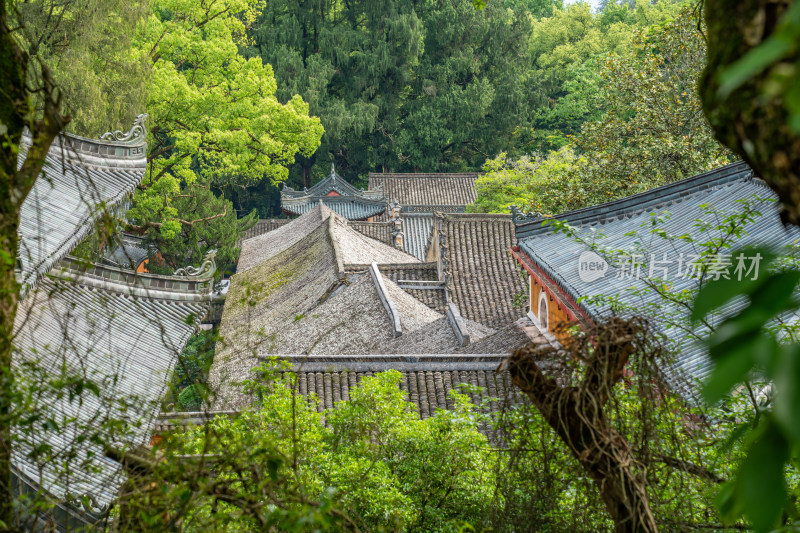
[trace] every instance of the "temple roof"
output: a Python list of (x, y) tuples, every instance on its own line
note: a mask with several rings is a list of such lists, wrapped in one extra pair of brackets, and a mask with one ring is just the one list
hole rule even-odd
[[(346, 264), (368, 264), (372, 262), (385, 263), (419, 263), (416, 258), (385, 243), (374, 240), (353, 229), (348, 221), (328, 208), (327, 200), (298, 218), (281, 225), (274, 230), (243, 241), (237, 271), (243, 272), (289, 248), (302, 239), (321, 224), (330, 222), (331, 233), (337, 235), (335, 241), (339, 250), (342, 262)], [(356, 228), (364, 224), (356, 222)]]
[[(91, 230), (102, 210), (115, 209), (141, 181), (146, 169), (144, 115), (140, 115), (129, 132), (106, 133), (99, 141), (62, 133), (50, 146), (42, 172), (21, 208), (19, 263), (18, 277), (23, 293), (14, 325), (15, 345), (13, 364), (20, 382), (45, 379), (68, 384), (57, 388), (39, 386), (32, 412), (51, 422), (31, 435), (20, 432), (12, 454), (16, 490), (49, 493), (58, 504), (52, 513), (61, 527), (76, 523), (83, 526), (100, 518), (117, 495), (122, 476), (119, 464), (104, 458), (104, 449), (91, 437), (95, 431), (105, 435), (103, 420), (111, 419), (125, 421), (119, 440), (132, 445), (146, 444), (150, 434), (150, 426), (162, 400), (173, 365), (195, 327), (193, 320), (205, 315), (215, 266), (211, 255), (199, 270), (187, 267), (183, 275), (161, 276), (131, 272), (143, 252), (137, 239), (123, 239), (122, 248), (113, 250), (103, 259), (118, 266), (88, 263), (66, 256)], [(22, 166), (32, 142), (26, 131), (21, 140), (18, 165)], [(41, 459), (33, 459), (32, 450), (45, 451)], [(78, 500), (85, 498), (93, 507), (89, 511)], [(98, 394), (91, 393), (88, 382), (97, 385)]]
[(287, 224), (293, 220), (286, 218), (284, 219), (259, 219), (255, 225), (244, 233), (237, 246), (241, 247), (242, 241), (264, 234), (279, 228)]
[[(61, 392), (45, 388), (36, 410), (42, 417), (53, 419), (59, 428), (37, 432), (33, 441), (36, 445), (49, 444), (57, 455), (55, 460), (36, 465), (28, 455), (30, 444), (23, 438), (14, 449), (14, 470), (24, 483), (48, 492), (61, 502), (87, 495), (95, 503), (97, 515), (115, 499), (123, 478), (119, 464), (104, 458), (104, 449), (90, 439), (75, 441), (83, 433), (92, 434), (106, 417), (127, 421), (124, 441), (133, 446), (148, 443), (152, 421), (157, 413), (173, 368), (183, 347), (195, 328), (191, 317), (198, 319), (205, 314), (212, 286), (213, 260), (199, 276), (160, 276), (134, 273), (123, 269), (66, 258), (45, 276), (21, 303), (15, 325), (16, 349), (13, 361), (18, 375), (38, 379), (32, 369), (36, 365), (53, 381), (65, 370), (71, 377), (94, 381), (100, 388), (102, 401), (85, 389), (80, 401), (69, 401), (67, 395), (55, 396)], [(127, 405), (123, 411), (116, 403), (124, 400)], [(68, 456), (74, 450), (78, 457)]]
[(431, 241), (433, 255), (438, 258), (450, 297), (466, 318), (494, 328), (502, 327), (514, 321), (526, 313), (524, 306), (514, 306), (515, 298), (525, 292), (525, 284), (517, 271), (516, 265), (509, 253), (510, 248), (516, 244), (512, 219), (507, 215), (485, 214), (437, 214)]
[(420, 212), (431, 213), (435, 211), (446, 212), (464, 212), (467, 205), (473, 204), (477, 197), (475, 182), (479, 175), (478, 173), (369, 173), (369, 188), (381, 188), (388, 199), (398, 201), (404, 212)]
[(423, 261), (427, 260), (428, 247), (430, 243), (430, 239), (434, 221), (434, 215), (431, 213), (402, 213), (401, 217), (404, 236), (404, 247), (407, 252)]
[[(427, 257), (427, 246), (433, 224), (433, 214), (401, 213), (403, 236), (403, 250), (421, 261), (425, 261)], [(394, 222), (387, 220), (374, 222), (354, 220), (348, 220), (348, 226), (366, 236), (393, 247), (394, 239), (392, 233), (395, 228)], [(260, 219), (255, 226), (247, 231), (239, 244), (241, 248), (243, 241), (281, 228), (296, 219)], [(323, 205), (328, 206), (327, 198)]]
[[(647, 251), (663, 259), (663, 253), (674, 268), (681, 253), (686, 257), (699, 253), (694, 244), (683, 239), (661, 240), (650, 232), (652, 217), (670, 212), (670, 217), (660, 226), (670, 235), (691, 235), (699, 239), (698, 220), (705, 220), (717, 224), (715, 215), (704, 212), (700, 205), (706, 204), (727, 214), (743, 210), (742, 200), (754, 201), (762, 215), (746, 226), (746, 234), (737, 241), (736, 246), (758, 245), (785, 246), (794, 244), (800, 236), (800, 230), (795, 227), (784, 227), (780, 220), (775, 194), (743, 163), (735, 163), (668, 185), (616, 201), (570, 212), (554, 217), (578, 228), (577, 236), (611, 249), (632, 251), (637, 242), (647, 246)], [(650, 303), (659, 303), (667, 314), (667, 305), (645, 287), (644, 280), (631, 276), (619, 276), (617, 266), (611, 265), (601, 280), (582, 281), (579, 270), (579, 256), (590, 248), (562, 232), (555, 233), (552, 227), (543, 223), (550, 219), (533, 215), (523, 216), (517, 213), (515, 217), (517, 237), (521, 251), (562, 291), (590, 317), (598, 317), (608, 312), (605, 306), (578, 299), (597, 295), (616, 296), (621, 302), (643, 308)], [(692, 377), (701, 379), (707, 375), (711, 367), (703, 349), (696, 346), (686, 337), (686, 333), (673, 328), (668, 334), (681, 348), (677, 365)], [(668, 278), (674, 291), (691, 290), (697, 281), (674, 275)], [(710, 238), (707, 232), (703, 239)]]
[[(35, 285), (40, 276), (48, 271), (90, 232), (99, 210), (112, 208), (132, 192), (144, 176), (146, 165), (146, 146), (142, 115), (137, 119), (132, 130), (125, 135), (119, 132), (104, 135), (101, 141), (68, 134), (60, 134), (51, 145), (41, 174), (22, 205), (19, 232), (20, 237), (18, 257), (21, 267), (19, 279), (25, 292)], [(21, 140), (17, 166), (22, 166), (32, 142), (27, 130)]]
[[(477, 408), (493, 417), (508, 403), (522, 403), (528, 401), (517, 387), (512, 386), (508, 372), (497, 372), (499, 365), (506, 359), (508, 351), (531, 342), (541, 344), (549, 342), (538, 332), (531, 337), (525, 334), (526, 327), (536, 329), (531, 324), (518, 323), (507, 326), (503, 331), (485, 338), (490, 343), (480, 343), (445, 353), (433, 353), (422, 350), (414, 353), (385, 353), (372, 351), (352, 354), (332, 354), (328, 353), (283, 355), (278, 357), (288, 365), (280, 370), (297, 374), (296, 386), (302, 395), (315, 394), (318, 401), (316, 405), (318, 411), (336, 408), (339, 401), (349, 400), (349, 392), (365, 378), (390, 369), (399, 371), (402, 377), (399, 384), (400, 389), (405, 392), (413, 410), (422, 418), (433, 416), (438, 409), (453, 409), (453, 401), (449, 393), (455, 389), (465, 393), (460, 384), (471, 385), (466, 392), (471, 401)], [(207, 417), (202, 413), (163, 413), (156, 428), (162, 432), (203, 422)], [(233, 414), (244, 404), (225, 404), (225, 408), (234, 410), (212, 412), (212, 416)], [(495, 347), (499, 341), (505, 350), (489, 352), (471, 351), (470, 348)], [(479, 429), (493, 440), (497, 437), (489, 426), (482, 424)], [(253, 365), (270, 361), (269, 356), (260, 356), (252, 361)], [(555, 362), (541, 362), (541, 366), (558, 366)], [(418, 332), (424, 332), (427, 328), (419, 328)]]
[(143, 237), (131, 234), (123, 233), (116, 242), (105, 251), (102, 259), (105, 264), (130, 269), (135, 271), (149, 256), (151, 252), (151, 247), (145, 246)]
[(362, 220), (382, 214), (387, 209), (387, 199), (380, 188), (364, 191), (354, 187), (337, 174), (332, 163), (330, 174), (319, 182), (310, 188), (299, 191), (284, 185), (281, 194), (281, 206), (284, 212), (293, 215), (303, 215), (316, 207), (322, 199), (330, 209), (349, 220)]
[[(323, 204), (303, 216), (268, 233), (244, 241), (239, 271), (232, 277), (219, 331), (226, 342), (219, 345), (208, 383), (219, 395), (212, 404), (215, 409), (240, 409), (251, 401), (239, 392), (238, 383), (249, 378), (259, 359), (274, 356), (283, 359), (309, 354), (330, 354), (345, 357), (355, 364), (367, 353), (432, 353), (456, 353), (495, 334), (495, 329), (461, 316), (457, 305), (447, 300), (444, 283), (439, 280), (439, 263), (422, 263), (412, 256), (363, 235), (350, 227), (350, 222), (331, 212)], [(528, 343), (528, 337), (504, 332), (504, 338), (485, 345), (500, 352)], [(501, 217), (510, 226), (510, 217)]]

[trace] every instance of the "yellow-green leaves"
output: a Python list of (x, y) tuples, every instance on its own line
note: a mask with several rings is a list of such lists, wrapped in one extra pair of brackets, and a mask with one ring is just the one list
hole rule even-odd
[[(283, 105), (275, 96), (277, 86), (272, 67), (255, 58), (247, 59), (239, 54), (238, 44), (246, 42), (247, 24), (254, 20), (260, 6), (257, 0), (225, 0), (213, 2), (198, 2), (191, 0), (159, 0), (151, 3), (151, 13), (134, 38), (135, 47), (152, 65), (149, 101), (148, 171), (129, 217), (136, 225), (158, 227), (161, 241), (176, 239), (183, 227), (199, 219), (194, 212), (179, 213), (177, 208), (193, 202), (175, 202), (176, 197), (195, 196), (194, 185), (219, 189), (250, 186), (266, 180), (276, 184), (284, 181), (297, 154), (310, 156), (319, 144), (323, 129), (318, 118), (309, 116), (308, 105), (297, 95)], [(228, 248), (232, 248), (238, 236), (232, 235)]]

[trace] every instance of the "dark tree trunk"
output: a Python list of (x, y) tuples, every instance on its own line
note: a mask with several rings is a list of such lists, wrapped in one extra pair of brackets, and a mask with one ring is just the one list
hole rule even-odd
[(17, 48), (9, 31), (4, 1), (0, 0), (0, 86), (4, 88), (0, 93), (0, 123), (6, 127), (5, 134), (0, 136), (0, 216), (0, 528), (6, 531), (13, 529), (13, 496), (11, 484), (11, 420), (13, 377), (11, 369), (13, 330), (17, 309), (19, 291), (15, 273), (17, 249), (20, 202), (14, 201), (17, 158), (16, 151), (23, 133), (24, 121), (19, 109), (21, 103), (27, 101), (28, 97), (24, 90), (27, 59), (23, 52)]
[(554, 378), (546, 377), (536, 362), (555, 352), (550, 348), (538, 348), (534, 345), (515, 351), (506, 363), (514, 384), (525, 392), (594, 482), (615, 524), (616, 533), (656, 533), (658, 529), (651, 511), (646, 489), (646, 478), (642, 467), (637, 474), (634, 468), (637, 463), (625, 439), (611, 427), (604, 410), (611, 388), (622, 376), (622, 371), (632, 351), (631, 336), (624, 321), (614, 320), (598, 336), (594, 357), (588, 364), (583, 382), (577, 386), (561, 386)]
[[(46, 67), (41, 66), (43, 107), (40, 119), (35, 117), (35, 111), (27, 86), (26, 76), (29, 60), (25, 52), (17, 46), (9, 28), (5, 1), (0, 0), (0, 99), (0, 530), (9, 531), (13, 529), (13, 494), (11, 484), (11, 432), (13, 425), (13, 401), (14, 377), (12, 369), (14, 326), (18, 306), (19, 288), (16, 278), (18, 243), (18, 231), (21, 207), (41, 171), (47, 153), (52, 142), (70, 118), (60, 115), (61, 102), (49, 71)], [(22, 167), (17, 169), (18, 149), (26, 123), (31, 127), (33, 143)]]
[[(726, 97), (719, 96), (718, 74), (765, 40), (774, 32), (778, 19), (793, 2), (792, 0), (705, 0), (704, 10), (708, 39), (708, 63), (701, 82), (700, 89), (703, 108), (719, 140), (743, 158), (778, 195), (784, 207), (783, 217), (785, 221), (800, 225), (800, 136), (788, 127), (789, 116), (781, 94), (772, 95), (766, 90), (771, 69), (756, 75)], [(796, 50), (793, 56), (784, 58), (777, 67), (784, 65), (794, 69), (800, 64), (800, 54)]]

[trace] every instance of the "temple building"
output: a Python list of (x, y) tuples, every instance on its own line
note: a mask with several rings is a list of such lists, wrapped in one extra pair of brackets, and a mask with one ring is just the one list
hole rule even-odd
[[(64, 531), (104, 524), (125, 476), (119, 464), (103, 456), (102, 438), (111, 438), (130, 447), (147, 444), (174, 366), (185, 343), (196, 328), (191, 319), (206, 314), (215, 266), (212, 254), (200, 268), (185, 268), (170, 276), (136, 273), (141, 257), (108, 257), (97, 263), (79, 260), (68, 255), (90, 231), (104, 209), (111, 212), (130, 196), (143, 177), (146, 169), (145, 116), (141, 115), (128, 133), (112, 132), (96, 140), (63, 133), (52, 143), (41, 175), (22, 206), (17, 276), (23, 292), (15, 324), (14, 368), (19, 381), (38, 393), (27, 408), (42, 418), (30, 427), (17, 428), (13, 456), (14, 484), (18, 493), (46, 495), (54, 505), (48, 514), (37, 518), (53, 530)], [(26, 133), (20, 146), (19, 166), (26, 157), (32, 140)], [(123, 421), (112, 436), (107, 434), (109, 421)], [(58, 381), (75, 386), (52, 387)]]
[[(426, 262), (388, 243), (368, 237), (322, 202), (304, 215), (269, 232), (244, 240), (237, 273), (233, 276), (218, 331), (227, 342), (218, 344), (209, 377), (209, 386), (217, 392), (212, 409), (228, 412), (246, 408), (252, 400), (242, 393), (239, 384), (251, 378), (253, 369), (273, 356), (290, 363), (288, 371), (297, 373), (300, 393), (316, 393), (319, 410), (335, 407), (362, 378), (387, 369), (398, 369), (404, 377), (400, 385), (421, 417), (433, 416), (437, 409), (452, 407), (448, 392), (463, 382), (484, 387), (484, 392), (472, 394), (478, 404), (483, 397), (499, 398), (513, 393), (507, 374), (495, 375), (495, 369), (508, 352), (530, 342), (548, 342), (525, 315), (525, 305), (514, 308), (515, 295), (525, 291), (508, 252), (513, 234), (510, 217), (475, 217), (452, 223), (443, 220), (435, 242), (437, 258)], [(470, 237), (476, 230), (491, 235), (498, 220), (504, 229), (490, 247)], [(478, 300), (489, 302), (478, 310), (463, 308)], [(452, 262), (463, 253), (474, 257), (460, 265)], [(162, 417), (167, 428), (171, 416)]]
[[(284, 213), (291, 215), (302, 215), (322, 202), (331, 210), (349, 220), (352, 228), (372, 238), (407, 252), (421, 261), (427, 261), (436, 213), (449, 214), (465, 213), (468, 205), (473, 204), (477, 196), (475, 182), (480, 173), (370, 173), (368, 191), (360, 191), (343, 180), (332, 167), (330, 175), (309, 189), (301, 192), (285, 186), (281, 194), (281, 203)], [(257, 236), (288, 223), (287, 219), (262, 219), (245, 234), (245, 239)], [(379, 213), (377, 203), (384, 207)], [(376, 204), (375, 197), (381, 198)]]
[(285, 185), (281, 191), (281, 207), (284, 213), (291, 216), (302, 215), (312, 210), (324, 200), (327, 207), (339, 215), (349, 220), (367, 220), (382, 214), (387, 210), (387, 198), (380, 188), (371, 188), (366, 191), (358, 189), (350, 184), (337, 174), (332, 163), (330, 174), (315, 185), (302, 191), (295, 190)]
[(402, 213), (418, 213), (431, 214), (435, 212), (450, 213), (462, 213), (466, 211), (467, 206), (473, 204), (477, 197), (475, 182), (481, 174), (475, 173), (369, 173), (368, 185), (370, 189), (381, 189), (390, 201), (395, 201), (400, 204)]
[[(705, 349), (693, 340), (685, 328), (673, 327), (662, 317), (686, 315), (687, 311), (665, 302), (656, 292), (648, 288), (648, 278), (663, 283), (674, 293), (695, 288), (698, 280), (690, 274), (702, 251), (696, 243), (712, 238), (721, 213), (741, 213), (748, 205), (760, 214), (745, 226), (745, 234), (734, 243), (735, 248), (751, 245), (782, 247), (796, 246), (800, 233), (797, 227), (785, 227), (780, 220), (776, 196), (764, 182), (757, 178), (746, 164), (740, 162), (722, 167), (687, 179), (619, 200), (550, 217), (515, 214), (517, 246), (512, 248), (513, 256), (529, 277), (529, 316), (547, 336), (567, 334), (558, 327), (565, 323), (589, 323), (611, 312), (609, 304), (597, 296), (615, 297), (620, 305), (642, 310), (653, 309), (666, 336), (679, 351), (675, 365), (684, 377), (694, 380), (706, 378), (712, 368)], [(717, 258), (721, 266), (730, 266), (734, 275), (740, 266), (727, 248), (722, 248)], [(552, 224), (553, 220), (561, 221), (574, 228), (574, 234), (556, 230)], [(626, 251), (613, 262), (596, 251)], [(746, 270), (752, 268), (755, 258), (744, 258)], [(699, 221), (706, 221), (711, 229), (701, 230)], [(657, 232), (653, 232), (654, 222), (660, 221)]]

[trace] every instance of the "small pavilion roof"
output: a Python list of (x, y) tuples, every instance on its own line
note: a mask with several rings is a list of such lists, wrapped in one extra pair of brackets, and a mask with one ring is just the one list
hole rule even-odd
[(281, 206), (284, 212), (293, 215), (303, 215), (316, 207), (322, 199), (330, 209), (349, 220), (362, 220), (382, 214), (387, 209), (387, 199), (380, 188), (365, 191), (358, 189), (347, 182), (337, 174), (332, 163), (330, 174), (312, 187), (302, 191), (296, 190), (284, 185), (281, 194)]
[(110, 265), (135, 270), (148, 258), (153, 250), (144, 244), (144, 238), (136, 235), (122, 233), (119, 238), (103, 255), (103, 263)]

